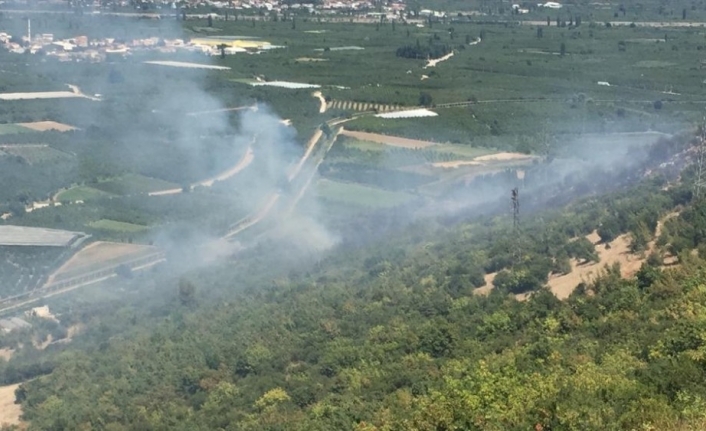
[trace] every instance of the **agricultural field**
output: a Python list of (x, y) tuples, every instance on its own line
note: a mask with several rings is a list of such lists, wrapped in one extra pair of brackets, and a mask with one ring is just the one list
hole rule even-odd
[(60, 163), (74, 157), (72, 155), (43, 144), (32, 145), (31, 143), (26, 145), (0, 145), (0, 150), (6, 153), (20, 157), (30, 165), (44, 163)]
[[(21, 223), (33, 225), (53, 220), (62, 226), (87, 227), (97, 235), (147, 235), (140, 230), (106, 229), (105, 220), (151, 227), (203, 217), (209, 226), (227, 226), (228, 211), (242, 212), (257, 181), (244, 182), (237, 176), (208, 193), (142, 199), (139, 195), (178, 189), (226, 171), (239, 161), (252, 135), (233, 138), (241, 128), (243, 116), (256, 103), (286, 122), (296, 148), (289, 149), (287, 164), (299, 157), (307, 140), (328, 120), (347, 120), (343, 127), (353, 135), (340, 136), (319, 168), (325, 197), (338, 193), (340, 204), (347, 189), (354, 195), (345, 205), (368, 205), (358, 196), (383, 192), (436, 196), (479, 175), (520, 167), (546, 157), (574, 153), (576, 147), (597, 153), (602, 147), (631, 146), (654, 140), (646, 131), (676, 134), (699, 120), (705, 103), (698, 53), (706, 46), (698, 29), (607, 25), (589, 12), (579, 21), (557, 26), (554, 19), (573, 15), (574, 7), (552, 13), (550, 24), (530, 22), (540, 11), (517, 17), (496, 10), (488, 20), (463, 17), (419, 24), (390, 23), (329, 22), (312, 17), (273, 21), (208, 21), (192, 18), (183, 23), (143, 22), (135, 34), (202, 39), (207, 34), (263, 40), (284, 48), (264, 50), (257, 55), (200, 56), (191, 54), (141, 51), (119, 62), (47, 64), (29, 55), (25, 67), (4, 51), (0, 55), (9, 72), (0, 79), (2, 93), (62, 92), (71, 81), (76, 92), (93, 98), (8, 100), (0, 112), (0, 121), (49, 129), (41, 134), (47, 147), (36, 154), (5, 151), (23, 159), (0, 158), (9, 168), (2, 171), (17, 184), (22, 184), (23, 193), (0, 193), (6, 211), (53, 197), (60, 202), (88, 202), (82, 207), (52, 208), (30, 215)], [(121, 29), (105, 17), (81, 17), (82, 31), (90, 37), (114, 36)], [(37, 144), (30, 133), (0, 134), (0, 144)], [(196, 81), (203, 97), (166, 103), (181, 88), (192, 89)], [(375, 116), (383, 112), (424, 108), (425, 117)], [(5, 18), (8, 31), (24, 31), (26, 23), (12, 13)], [(255, 145), (249, 176), (266, 167)], [(52, 32), (69, 37), (73, 30), (55, 21)], [(217, 68), (163, 67), (145, 62), (173, 65), (207, 65)], [(60, 133), (55, 125), (78, 128), (71, 133)], [(518, 155), (479, 159), (499, 152)], [(189, 209), (191, 204), (206, 205), (208, 211)], [(28, 171), (22, 160), (39, 169)], [(59, 160), (59, 151), (72, 157)]]
[(340, 203), (368, 208), (379, 208), (394, 207), (405, 203), (411, 200), (415, 196), (402, 192), (393, 192), (378, 188), (366, 186), (354, 183), (345, 183), (324, 179), (320, 179), (316, 185), (316, 193), (320, 199), (336, 203)]
[(76, 128), (72, 126), (65, 124), (53, 121), (34, 121), (36, 122), (22, 123), (18, 123), (17, 125), (31, 130), (38, 131), (42, 132), (50, 130), (55, 130), (61, 132), (76, 130)]
[(163, 190), (167, 190), (180, 187), (176, 184), (154, 178), (152, 178), (137, 174), (128, 174), (113, 179), (97, 182), (90, 187), (105, 193), (118, 195), (141, 194)]
[(0, 135), (13, 134), (22, 133), (26, 133), (31, 132), (31, 130), (27, 128), (20, 125), (14, 124), (0, 124)]
[(93, 199), (108, 197), (112, 196), (112, 194), (89, 186), (75, 186), (68, 189), (63, 190), (56, 195), (56, 200), (63, 203), (70, 202), (82, 201), (84, 202)]
[(143, 230), (147, 229), (147, 226), (139, 225), (112, 220), (106, 219), (101, 219), (94, 222), (89, 223), (89, 226), (94, 229), (131, 233), (143, 231)]
[(158, 252), (155, 247), (140, 245), (105, 242), (100, 241), (88, 245), (78, 252), (68, 260), (49, 278), (49, 282), (58, 281), (88, 272), (98, 270), (142, 257)]

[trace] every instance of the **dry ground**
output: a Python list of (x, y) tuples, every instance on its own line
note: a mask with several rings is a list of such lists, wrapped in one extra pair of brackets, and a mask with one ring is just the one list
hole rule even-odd
[(76, 128), (72, 126), (65, 124), (53, 121), (36, 121), (38, 122), (20, 123), (16, 123), (17, 125), (34, 130), (39, 131), (56, 130), (62, 132), (76, 130)]
[(22, 413), (21, 406), (14, 403), (15, 399), (15, 390), (19, 387), (19, 383), (14, 385), (4, 386), (0, 387), (0, 427), (4, 424), (13, 425), (20, 425), (20, 417)]
[[(574, 259), (570, 260), (572, 270), (569, 274), (550, 276), (547, 284), (550, 290), (560, 299), (567, 299), (577, 286), (581, 282), (589, 283), (597, 277), (607, 266), (611, 266), (616, 263), (620, 264), (622, 278), (626, 278), (634, 276), (646, 260), (647, 256), (656, 249), (656, 240), (661, 234), (665, 222), (673, 217), (678, 216), (679, 212), (673, 212), (668, 214), (658, 222), (653, 240), (649, 242), (646, 252), (638, 255), (630, 252), (630, 234), (622, 234), (609, 243), (609, 247), (600, 243), (600, 238), (595, 231), (585, 237), (593, 243), (599, 258), (599, 263), (580, 263)], [(493, 281), (497, 273), (492, 273), (485, 276), (486, 285), (474, 290), (474, 294), (488, 294), (493, 288)], [(517, 300), (525, 300), (529, 294), (516, 295)], [(665, 265), (669, 264), (671, 257), (667, 256), (665, 260)]]
[(14, 350), (9, 348), (4, 348), (0, 349), (0, 359), (4, 360), (9, 361), (14, 353)]
[(481, 165), (482, 163), (477, 161), (459, 160), (454, 160), (456, 161), (438, 162), (432, 163), (433, 168), (434, 167), (447, 168), (451, 168), (455, 169), (461, 166), (474, 165)]
[(500, 161), (521, 160), (530, 159), (535, 157), (527, 154), (506, 152), (501, 152), (477, 157), (473, 160), (481, 162), (488, 161)]
[(368, 141), (393, 146), (405, 148), (425, 148), (438, 144), (428, 141), (416, 140), (393, 136), (372, 133), (352, 131), (342, 129), (340, 133), (343, 135), (352, 137), (364, 141)]
[(57, 276), (70, 272), (80, 272), (88, 269), (94, 265), (108, 262), (116, 259), (129, 257), (143, 253), (157, 251), (156, 247), (141, 245), (97, 241), (88, 245), (74, 255), (55, 272), (49, 278), (46, 284), (51, 284)]

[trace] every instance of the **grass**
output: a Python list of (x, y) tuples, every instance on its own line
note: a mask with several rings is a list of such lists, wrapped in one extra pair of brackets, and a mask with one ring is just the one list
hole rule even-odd
[(414, 196), (406, 193), (388, 191), (373, 187), (352, 183), (347, 183), (321, 179), (316, 183), (316, 189), (318, 194), (322, 199), (342, 203), (368, 207), (381, 208), (398, 206), (407, 202)]
[(108, 180), (99, 182), (93, 185), (94, 188), (104, 192), (121, 195), (147, 193), (151, 192), (176, 188), (180, 187), (179, 185), (162, 180), (132, 173)]
[(0, 124), (0, 135), (9, 134), (25, 133), (29, 133), (34, 132), (34, 130), (21, 126), (14, 124)]
[(139, 232), (147, 229), (147, 226), (140, 225), (112, 220), (106, 219), (102, 219), (95, 221), (88, 224), (91, 228), (95, 229), (113, 231), (117, 232), (130, 233)]
[[(360, 140), (346, 136), (342, 141), (344, 147), (354, 148), (363, 151), (367, 151), (375, 153), (384, 153), (407, 152), (422, 153), (429, 152), (439, 154), (452, 154), (460, 159), (468, 159), (492, 153), (493, 151), (486, 148), (478, 148), (474, 146), (467, 145), (445, 144), (434, 145), (423, 149), (404, 149), (374, 142)], [(429, 157), (430, 161), (443, 161), (437, 160), (433, 157)]]
[(94, 199), (112, 196), (113, 194), (87, 186), (75, 186), (61, 192), (57, 195), (57, 200), (61, 202), (65, 202), (86, 201)]
[(73, 157), (72, 155), (48, 146), (32, 145), (14, 145), (12, 146), (4, 147), (3, 151), (9, 154), (21, 157), (31, 164), (54, 162), (69, 159)]

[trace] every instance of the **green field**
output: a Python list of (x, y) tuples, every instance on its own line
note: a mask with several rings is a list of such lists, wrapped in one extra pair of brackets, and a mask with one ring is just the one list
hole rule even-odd
[(389, 191), (373, 187), (366, 186), (354, 183), (346, 183), (324, 179), (320, 179), (316, 185), (316, 192), (320, 198), (336, 202), (356, 205), (366, 207), (381, 208), (398, 206), (407, 202), (415, 196), (407, 193)]
[(28, 128), (14, 124), (0, 124), (0, 135), (10, 134), (25, 133), (35, 132)]
[(67, 153), (45, 145), (13, 145), (1, 148), (5, 152), (20, 157), (30, 164), (66, 161), (74, 157), (72, 155)]
[(139, 232), (147, 229), (147, 226), (140, 225), (106, 219), (102, 219), (95, 221), (88, 224), (91, 228), (95, 229), (112, 231), (117, 232), (131, 233), (135, 232)]
[(171, 189), (180, 187), (179, 185), (162, 180), (145, 176), (138, 174), (127, 174), (120, 177), (96, 183), (92, 187), (104, 192), (120, 195), (147, 193), (155, 191)]
[(429, 161), (440, 161), (445, 153), (454, 155), (459, 159), (471, 159), (480, 156), (492, 153), (493, 151), (486, 148), (479, 148), (469, 145), (445, 144), (440, 144), (424, 148), (416, 149), (409, 149), (385, 145), (380, 143), (361, 140), (349, 137), (344, 137), (341, 141), (342, 145), (346, 147), (358, 149), (363, 151), (378, 152), (384, 152), (393, 154), (397, 152), (401, 152), (417, 154), (428, 154)]
[(112, 196), (113, 194), (87, 186), (76, 186), (60, 192), (57, 196), (57, 200), (61, 202), (65, 202), (86, 201), (92, 199), (107, 197)]

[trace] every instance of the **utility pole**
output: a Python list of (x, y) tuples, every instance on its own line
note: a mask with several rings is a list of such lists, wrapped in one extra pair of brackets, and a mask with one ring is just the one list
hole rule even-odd
[(704, 179), (704, 164), (706, 161), (706, 116), (700, 127), (697, 139), (697, 168), (696, 177), (694, 185), (694, 199), (698, 200), (701, 195), (701, 190), (704, 185), (706, 185)]
[(520, 212), (519, 189), (516, 187), (511, 190), (511, 198), (513, 213), (513, 240), (512, 244), (513, 266), (517, 265), (520, 261), (522, 254), (521, 255), (520, 232)]

